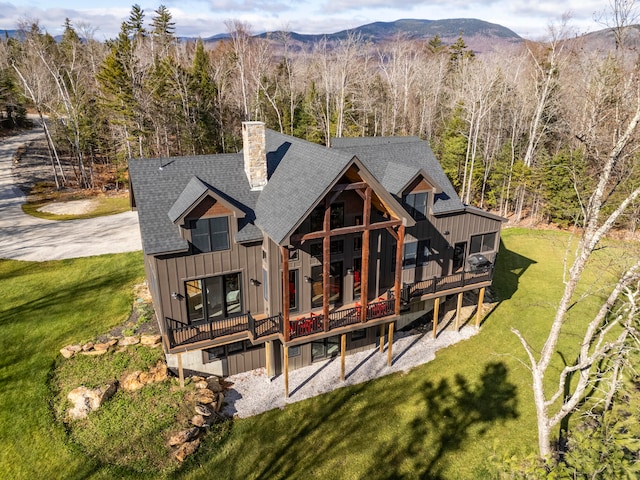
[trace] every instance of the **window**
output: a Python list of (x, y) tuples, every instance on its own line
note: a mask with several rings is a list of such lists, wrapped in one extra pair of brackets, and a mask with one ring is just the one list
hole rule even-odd
[(289, 256), (289, 261), (296, 261), (300, 258), (299, 257), (298, 249), (290, 249), (288, 250)]
[(460, 271), (464, 266), (465, 255), (466, 247), (466, 242), (455, 243), (452, 262), (453, 263), (452, 268), (452, 273), (456, 273)]
[(216, 360), (221, 359), (225, 357), (225, 347), (223, 346), (219, 346), (221, 347), (217, 347), (211, 348), (206, 350), (207, 356), (207, 358), (209, 362)]
[(232, 315), (238, 314), (242, 312), (241, 278), (239, 273), (233, 273), (219, 276), (193, 280), (185, 282), (185, 287), (188, 318), (190, 323), (212, 319), (223, 318)]
[(321, 242), (317, 242), (315, 243), (310, 244), (309, 249), (310, 255), (315, 258), (319, 260), (322, 260), (323, 246)]
[[(344, 204), (340, 203), (336, 204), (332, 204), (330, 208), (330, 228), (332, 229), (339, 228), (344, 226)], [(323, 230), (325, 206), (322, 204), (314, 209), (310, 215), (311, 229), (312, 232)]]
[(361, 266), (362, 262), (361, 258), (354, 258), (353, 261), (353, 300), (360, 299), (361, 295)]
[(323, 293), (322, 270), (323, 266), (313, 266), (311, 269), (311, 304), (312, 308), (323, 307)]
[(215, 217), (211, 218), (194, 220), (190, 221), (191, 237), (191, 242), (196, 253), (202, 253), (214, 251), (226, 250), (230, 248), (229, 235), (229, 226), (227, 217)]
[(327, 358), (331, 358), (337, 356), (340, 352), (339, 336), (333, 336), (325, 339), (312, 342), (312, 353), (311, 351), (312, 358), (312, 362), (315, 361)]
[(488, 233), (471, 237), (470, 254), (480, 253), (485, 252), (493, 251), (495, 248), (495, 244), (497, 235), (495, 231), (491, 233)]
[(343, 253), (344, 249), (344, 241), (342, 240), (332, 240), (330, 244), (330, 253), (333, 255), (338, 255)]
[(299, 277), (298, 270), (289, 270), (289, 307), (290, 311), (298, 311), (298, 305)]
[(428, 263), (430, 254), (430, 239), (423, 240), (420, 240), (416, 242), (410, 242), (405, 244), (404, 247), (403, 268), (413, 268), (426, 265)]
[(421, 192), (404, 195), (403, 202), (406, 207), (407, 207), (410, 214), (417, 220), (422, 220), (426, 219), (428, 198), (428, 192)]
[(253, 345), (249, 340), (245, 340), (225, 345), (210, 348), (203, 350), (203, 359), (204, 363), (209, 363), (217, 360), (221, 360), (230, 355), (235, 355), (242, 354), (249, 351), (264, 348), (264, 344)]
[(357, 341), (365, 339), (367, 336), (367, 330), (365, 329), (360, 329), (362, 330), (357, 330), (352, 332), (351, 335), (351, 341)]
[(267, 270), (263, 268), (262, 270), (262, 274), (263, 296), (266, 301), (268, 301), (269, 297), (268, 282), (268, 274)]
[(301, 347), (299, 346), (291, 346), (293, 347), (288, 347), (289, 358), (290, 357), (295, 357), (300, 356), (301, 352)]
[(353, 250), (356, 251), (361, 251), (362, 249), (362, 236), (360, 235), (354, 237)]

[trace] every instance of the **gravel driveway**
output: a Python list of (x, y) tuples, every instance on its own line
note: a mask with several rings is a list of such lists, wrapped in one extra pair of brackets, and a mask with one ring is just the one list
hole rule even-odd
[(22, 192), (16, 185), (12, 172), (13, 155), (19, 147), (43, 135), (42, 129), (36, 129), (3, 139), (0, 143), (0, 258), (33, 261), (56, 260), (142, 250), (137, 214), (132, 211), (110, 216), (105, 216), (84, 220), (54, 221), (37, 218), (27, 215), (23, 212), (21, 206), (26, 200)]

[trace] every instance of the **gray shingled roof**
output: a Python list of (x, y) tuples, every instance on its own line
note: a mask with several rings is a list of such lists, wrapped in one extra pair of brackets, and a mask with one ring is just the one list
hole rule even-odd
[(427, 142), (420, 140), (416, 137), (371, 137), (367, 138), (348, 138), (334, 139), (334, 148), (349, 153), (355, 154), (392, 194), (400, 197), (403, 189), (415, 176), (419, 169), (423, 169), (438, 185), (443, 191), (435, 196), (432, 212), (436, 215), (463, 210), (464, 206), (429, 146)]
[[(195, 190), (202, 189), (197, 184), (199, 182), (207, 188), (245, 213), (245, 217), (238, 220), (238, 233), (234, 240), (240, 242), (262, 240), (261, 231), (252, 224), (255, 219), (253, 211), (260, 192), (251, 191), (245, 174), (242, 154), (226, 154), (162, 158), (164, 159), (131, 159), (129, 163), (130, 176), (138, 210), (144, 253), (151, 254), (188, 250), (188, 243), (180, 237), (179, 228), (170, 220), (169, 211), (172, 215), (192, 198), (188, 185), (195, 186)], [(199, 181), (192, 181), (195, 176)]]
[(149, 254), (188, 250), (188, 245), (173, 222), (186, 212), (208, 189), (243, 212), (245, 218), (239, 218), (236, 242), (261, 241), (264, 232), (277, 243), (281, 243), (308, 214), (356, 157), (387, 191), (399, 198), (402, 189), (422, 168), (443, 189), (436, 197), (433, 210), (435, 214), (459, 210), (464, 208), (427, 143), (415, 137), (385, 137), (334, 139), (334, 148), (329, 148), (267, 130), (266, 135), (267, 146), (268, 182), (262, 191), (251, 191), (245, 173), (242, 153), (234, 154), (175, 157), (160, 159), (132, 159), (129, 166), (132, 185), (138, 211), (144, 251)]
[[(256, 206), (256, 222), (276, 243), (280, 244), (300, 220), (306, 217), (330, 185), (335, 182), (354, 156), (339, 151), (267, 130), (267, 152), (279, 149), (282, 154), (277, 157), (278, 163), (262, 192)], [(270, 164), (268, 170), (272, 170)]]
[(194, 205), (209, 189), (199, 178), (193, 176), (170, 209), (168, 215), (171, 221), (175, 223), (177, 219), (184, 215), (186, 211), (193, 207)]

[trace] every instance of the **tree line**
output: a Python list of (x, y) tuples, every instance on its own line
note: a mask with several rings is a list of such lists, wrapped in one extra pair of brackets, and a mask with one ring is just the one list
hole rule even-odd
[[(354, 35), (333, 43), (325, 38), (306, 48), (295, 43), (286, 31), (267, 37), (253, 36), (250, 25), (239, 21), (227, 21), (228, 38), (209, 48), (201, 41), (179, 42), (170, 11), (161, 4), (146, 23), (146, 13), (135, 4), (116, 38), (105, 42), (95, 41), (90, 27), (75, 28), (67, 19), (61, 39), (57, 42), (36, 23), (20, 25), (21, 36), (0, 41), (0, 104), (4, 126), (16, 124), (26, 106), (43, 117), (56, 183), (61, 187), (72, 181), (84, 189), (99, 186), (93, 172), (97, 164), (110, 166), (111, 179), (117, 186), (125, 182), (128, 158), (235, 152), (240, 148), (240, 123), (247, 119), (265, 121), (269, 128), (329, 146), (332, 137), (410, 135), (428, 140), (464, 202), (492, 210), (517, 221), (527, 217), (566, 225), (582, 222), (582, 201), (594, 185), (590, 180), (599, 167), (594, 155), (598, 142), (614, 133), (615, 123), (600, 120), (625, 115), (635, 84), (628, 70), (634, 65), (618, 52), (588, 51), (578, 39), (568, 39), (567, 24), (551, 29), (549, 42), (532, 42), (477, 55), (467, 48), (462, 37), (447, 47), (437, 36), (425, 42), (399, 36), (385, 44), (373, 45)], [(634, 230), (639, 212), (635, 204), (619, 225)], [(61, 157), (73, 162), (74, 178), (67, 178), (61, 166)], [(622, 175), (617, 190), (623, 190), (637, 179), (635, 175)]]

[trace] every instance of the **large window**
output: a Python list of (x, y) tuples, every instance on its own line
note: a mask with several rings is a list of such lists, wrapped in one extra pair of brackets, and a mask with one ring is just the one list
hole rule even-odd
[[(344, 226), (344, 203), (338, 203), (336, 204), (332, 204), (330, 208), (330, 228), (334, 229), (339, 228)], [(323, 231), (324, 215), (325, 209), (324, 204), (322, 204), (315, 208), (310, 215), (311, 231)]]
[(493, 251), (495, 248), (496, 236), (497, 236), (496, 232), (473, 236), (471, 237), (470, 252), (468, 253), (472, 254)]
[(299, 279), (298, 270), (289, 270), (289, 307), (290, 311), (298, 311), (299, 307), (298, 293), (299, 291)]
[(428, 192), (420, 192), (404, 195), (403, 202), (408, 209), (409, 213), (417, 220), (422, 220), (426, 219), (427, 209), (428, 196)]
[(230, 248), (229, 235), (229, 227), (228, 218), (226, 217), (218, 217), (194, 220), (190, 221), (191, 235), (191, 239), (194, 249), (197, 253), (201, 253), (215, 251), (226, 250)]
[(404, 247), (403, 268), (413, 268), (423, 266), (428, 263), (430, 254), (430, 239), (426, 239), (415, 242), (410, 242), (405, 244)]
[(196, 322), (203, 321), (207, 319), (216, 319), (234, 315), (242, 312), (241, 278), (239, 273), (233, 273), (219, 276), (187, 281), (185, 285), (188, 318), (191, 323)]

